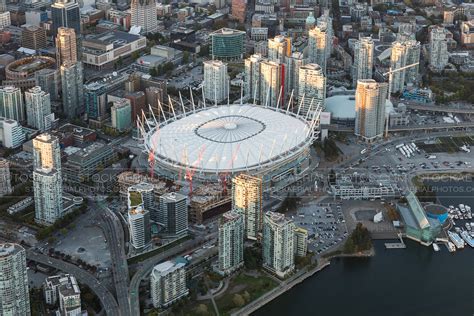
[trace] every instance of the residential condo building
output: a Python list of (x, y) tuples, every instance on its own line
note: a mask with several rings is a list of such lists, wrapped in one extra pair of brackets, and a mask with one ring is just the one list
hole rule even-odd
[(218, 271), (223, 274), (226, 275), (231, 273), (243, 265), (244, 261), (243, 257), (244, 243), (244, 226), (243, 215), (236, 211), (230, 211), (223, 214), (219, 221), (219, 227), (218, 231), (219, 235), (218, 242), (219, 252)]
[(154, 267), (151, 273), (150, 280), (151, 295), (153, 306), (156, 308), (169, 306), (179, 299), (188, 295), (189, 291), (186, 285), (186, 276), (185, 263), (179, 262), (166, 261)]
[(385, 109), (388, 91), (388, 83), (378, 83), (372, 79), (358, 80), (356, 94), (356, 102), (355, 106), (356, 110), (355, 129), (355, 134), (368, 142), (370, 142), (384, 135), (383, 134), (385, 123)]
[(167, 193), (160, 196), (159, 203), (158, 222), (163, 224), (165, 227), (165, 231), (167, 235), (178, 236), (183, 236), (187, 235), (188, 231), (188, 218), (187, 197), (183, 195), (177, 193), (171, 192), (173, 193)]
[(18, 315), (27, 316), (31, 315), (27, 272), (26, 253), (24, 248), (17, 244), (5, 243), (0, 243), (0, 315), (5, 316), (14, 316)]
[(211, 103), (220, 104), (228, 98), (229, 90), (229, 77), (227, 71), (227, 64), (219, 60), (212, 60), (203, 62), (204, 68), (204, 81), (203, 83), (204, 95), (206, 99), (211, 101)]
[(243, 215), (245, 232), (245, 236), (247, 239), (256, 240), (262, 228), (263, 214), (262, 200), (263, 192), (263, 182), (261, 178), (251, 176), (244, 174), (239, 174), (232, 179), (232, 210), (236, 211)]
[(263, 253), (263, 267), (273, 273), (282, 278), (286, 276), (294, 270), (294, 242), (295, 226), (293, 222), (284, 216), (284, 214), (269, 211), (264, 214), (262, 243)]
[(374, 40), (370, 37), (362, 37), (358, 40), (357, 40), (354, 46), (354, 59), (352, 75), (353, 81), (353, 86), (356, 87), (358, 80), (365, 79), (372, 79), (373, 72), (374, 52)]

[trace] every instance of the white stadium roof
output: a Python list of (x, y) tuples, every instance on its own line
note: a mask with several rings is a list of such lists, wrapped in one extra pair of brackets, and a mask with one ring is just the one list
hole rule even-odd
[(146, 136), (145, 144), (149, 151), (154, 151), (154, 157), (161, 163), (174, 168), (192, 168), (198, 172), (217, 173), (224, 171), (231, 171), (248, 170), (252, 168), (260, 168), (277, 161), (284, 160), (306, 148), (312, 141), (313, 135), (310, 131), (310, 123), (291, 113), (287, 114), (284, 110), (248, 105), (227, 105), (216, 107), (209, 107), (186, 115), (176, 120), (169, 120), (161, 125), (158, 131), (154, 129)]

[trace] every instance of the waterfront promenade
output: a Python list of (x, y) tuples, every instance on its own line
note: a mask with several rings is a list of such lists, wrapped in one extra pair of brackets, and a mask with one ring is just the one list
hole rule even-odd
[(258, 309), (271, 301), (305, 280), (326, 267), (330, 265), (330, 261), (324, 258), (320, 258), (316, 267), (308, 271), (304, 270), (299, 271), (288, 279), (281, 282), (279, 286), (268, 292), (252, 302), (248, 304), (241, 309), (237, 311), (232, 313), (231, 316), (249, 315), (254, 312)]

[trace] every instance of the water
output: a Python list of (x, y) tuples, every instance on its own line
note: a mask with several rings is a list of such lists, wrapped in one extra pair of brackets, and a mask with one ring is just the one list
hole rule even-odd
[[(384, 250), (383, 240), (375, 242), (376, 256), (372, 258), (342, 258), (333, 260), (330, 266), (258, 310), (254, 315), (301, 315), (402, 316), (465, 316), (474, 316), (474, 249), (468, 248), (450, 254), (444, 245), (440, 245), (441, 250), (437, 253), (430, 247), (425, 247), (411, 241), (407, 241), (407, 248), (400, 250)], [(442, 186), (451, 186), (456, 185), (464, 188), (450, 194), (444, 193), (439, 201), (445, 205), (464, 203), (474, 207), (474, 193), (466, 194), (473, 182), (443, 182)]]

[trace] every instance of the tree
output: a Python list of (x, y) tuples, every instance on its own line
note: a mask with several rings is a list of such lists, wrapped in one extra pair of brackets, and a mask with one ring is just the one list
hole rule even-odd
[(246, 302), (248, 303), (250, 300), (250, 293), (249, 295), (248, 291), (245, 291), (242, 296), (243, 296)]
[(208, 315), (209, 313), (207, 305), (203, 304), (199, 304), (196, 309), (196, 311), (195, 309), (197, 315)]
[(236, 294), (234, 295), (232, 300), (236, 307), (241, 307), (245, 305), (245, 301), (241, 294)]
[(131, 55), (132, 59), (136, 60), (137, 59), (140, 57), (140, 53), (138, 51), (134, 51)]
[(189, 61), (189, 55), (190, 55), (188, 51), (184, 51), (183, 53), (182, 64), (187, 64)]

